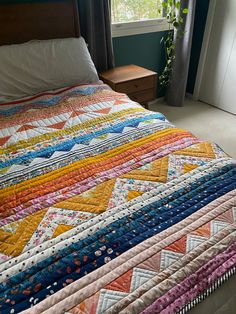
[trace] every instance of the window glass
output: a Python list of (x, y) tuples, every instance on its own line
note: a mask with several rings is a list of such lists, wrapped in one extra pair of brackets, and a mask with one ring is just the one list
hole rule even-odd
[(160, 0), (113, 0), (111, 1), (112, 7), (112, 23), (122, 23), (127, 22), (142, 21), (152, 19), (163, 18), (162, 7), (162, 1)]

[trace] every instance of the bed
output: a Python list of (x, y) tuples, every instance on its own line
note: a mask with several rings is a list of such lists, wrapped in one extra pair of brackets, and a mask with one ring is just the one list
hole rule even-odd
[[(236, 258), (236, 162), (215, 144), (198, 138), (187, 131), (176, 128), (161, 113), (149, 111), (130, 99), (124, 94), (114, 92), (100, 81), (96, 81), (42, 92), (16, 100), (4, 100), (0, 106), (0, 141), (1, 145), (0, 182), (0, 313), (98, 313), (186, 313), (196, 306), (197, 313), (201, 313), (201, 301), (208, 299), (208, 313), (220, 313), (220, 308), (230, 314), (235, 305), (236, 293), (232, 286), (224, 289), (235, 278)], [(20, 43), (34, 38), (48, 39), (47, 29), (33, 22), (36, 16), (50, 24), (50, 38), (79, 37), (78, 14), (75, 1), (62, 0), (55, 5), (55, 1), (4, 6), (5, 31), (1, 30), (2, 44)], [(14, 29), (7, 26), (14, 11), (14, 24), (25, 28), (16, 35)], [(213, 299), (219, 290), (225, 303), (220, 305), (218, 298)], [(62, 12), (67, 12), (63, 20), (63, 29), (57, 29), (62, 23)], [(49, 12), (53, 12), (54, 24), (51, 20)], [(18, 23), (23, 19), (25, 23)]]

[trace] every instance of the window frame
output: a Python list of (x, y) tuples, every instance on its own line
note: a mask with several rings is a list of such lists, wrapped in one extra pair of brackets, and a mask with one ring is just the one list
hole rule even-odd
[(161, 18), (151, 19), (137, 21), (127, 22), (112, 23), (112, 37), (120, 37), (134, 35), (143, 34), (147, 33), (165, 31), (171, 29), (171, 28), (165, 17)]
[(162, 17), (159, 17), (151, 19), (140, 20), (125, 22), (115, 22), (111, 24), (111, 27), (112, 37), (120, 37), (134, 35), (143, 34), (148, 33), (165, 31), (173, 29), (173, 28), (168, 22), (165, 16), (166, 15), (165, 8), (162, 8)]

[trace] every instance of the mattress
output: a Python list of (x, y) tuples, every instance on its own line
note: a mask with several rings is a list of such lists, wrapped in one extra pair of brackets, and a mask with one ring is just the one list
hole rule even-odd
[(6, 104), (0, 107), (0, 141), (1, 145), (0, 182), (0, 313), (144, 313), (185, 313), (211, 294), (236, 273), (236, 162), (232, 159), (215, 144), (200, 139), (187, 131), (175, 127), (160, 113), (146, 110), (123, 94), (114, 92), (104, 83), (71, 87)]

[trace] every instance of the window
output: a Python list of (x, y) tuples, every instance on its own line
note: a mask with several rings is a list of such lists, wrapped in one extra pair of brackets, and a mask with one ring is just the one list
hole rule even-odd
[(113, 37), (125, 36), (130, 35), (151, 32), (159, 31), (168, 29), (169, 25), (163, 16), (162, 4), (162, 0), (111, 0), (112, 8), (111, 12), (112, 16), (112, 33)]
[(162, 18), (162, 5), (160, 0), (112, 0), (112, 22), (114, 23), (127, 22), (131, 22), (151, 19)]

